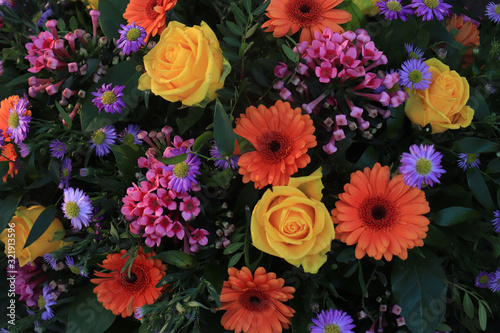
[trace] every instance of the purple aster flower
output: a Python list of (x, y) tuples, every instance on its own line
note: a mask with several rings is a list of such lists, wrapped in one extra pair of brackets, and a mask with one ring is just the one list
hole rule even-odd
[(231, 168), (235, 170), (238, 168), (238, 163), (239, 157), (238, 155), (234, 155), (230, 157), (225, 157), (221, 155), (216, 145), (214, 144), (213, 144), (210, 150), (210, 154), (212, 158), (216, 158), (215, 162), (214, 163), (216, 167), (220, 169), (225, 170), (228, 168)]
[(409, 59), (410, 58), (417, 59), (423, 59), (424, 52), (420, 49), (413, 46), (413, 44), (405, 43), (405, 48), (408, 54)]
[(355, 328), (352, 317), (346, 313), (340, 310), (329, 309), (328, 311), (321, 311), (318, 315), (317, 319), (313, 318), (312, 321), (314, 325), (310, 327), (310, 333), (327, 333), (331, 332), (346, 333), (354, 333), (353, 328)]
[(480, 161), (478, 157), (479, 157), (480, 154), (465, 153), (459, 153), (458, 156), (459, 157), (458, 164), (460, 168), (464, 171), (469, 168), (479, 168)]
[(49, 286), (48, 285), (43, 288), (42, 295), (41, 294), (38, 300), (38, 305), (40, 309), (45, 309), (41, 316), (42, 320), (47, 320), (52, 319), (54, 315), (52, 310), (50, 307), (56, 304), (51, 294), (54, 290)]
[(71, 219), (72, 229), (81, 230), (83, 226), (89, 226), (92, 209), (91, 203), (89, 197), (82, 190), (78, 189), (74, 189), (70, 187), (64, 190), (64, 201), (62, 205), (62, 209), (66, 218)]
[(88, 273), (86, 273), (82, 272), (82, 267), (76, 265), (74, 260), (72, 257), (68, 256), (66, 256), (65, 259), (65, 263), (71, 271), (73, 273), (77, 275), (82, 275), (80, 276), (88, 277)]
[(37, 25), (41, 27), (42, 27), (47, 19), (53, 14), (53, 10), (51, 9), (49, 3), (45, 11), (43, 11), (40, 17), (37, 22)]
[(50, 266), (53, 270), (56, 270), (57, 264), (57, 263), (54, 257), (49, 253), (48, 253), (44, 255), (43, 258), (46, 264)]
[(402, 64), (402, 68), (399, 72), (400, 78), (400, 85), (407, 87), (411, 89), (422, 90), (426, 90), (430, 85), (432, 81), (432, 72), (429, 71), (429, 66), (427, 66), (423, 60), (419, 59), (409, 59)]
[(31, 121), (31, 117), (26, 114), (28, 102), (28, 99), (23, 97), (18, 100), (15, 105), (13, 109), (9, 109), (9, 114), (8, 123), (7, 134), (9, 134), (12, 140), (17, 144), (21, 143), (26, 137), (29, 130), (29, 122)]
[(493, 2), (490, 2), (486, 7), (485, 15), (491, 20), (495, 23), (500, 23), (500, 4), (497, 4)]
[(175, 164), (169, 165), (162, 168), (169, 174), (167, 178), (168, 182), (167, 187), (172, 190), (178, 193), (186, 193), (191, 190), (193, 186), (197, 184), (196, 175), (200, 175), (199, 167), (201, 163), (200, 158), (196, 155), (189, 152), (187, 148), (182, 148), (171, 152), (171, 155), (168, 157), (176, 156), (183, 153), (189, 153), (185, 161)]
[(101, 88), (98, 88), (98, 92), (92, 92), (92, 95), (96, 96), (92, 101), (99, 110), (99, 115), (102, 109), (107, 113), (122, 113), (122, 109), (126, 107), (124, 103), (122, 98), (123, 94), (122, 91), (126, 86), (119, 86), (119, 85), (112, 87), (112, 83), (108, 84), (109, 85), (103, 84)]
[(452, 6), (448, 4), (441, 0), (412, 0), (412, 3), (408, 6), (415, 8), (415, 12), (419, 17), (422, 16), (422, 21), (428, 21), (432, 20), (435, 15), (437, 20), (442, 20), (449, 15), (449, 10)]
[(137, 52), (145, 43), (145, 39), (147, 34), (144, 28), (140, 26), (134, 22), (127, 26), (120, 24), (121, 28), (119, 31), (120, 37), (116, 44), (118, 48), (122, 49), (122, 53), (126, 55)]
[(399, 17), (403, 21), (408, 21), (408, 16), (413, 14), (413, 10), (408, 6), (403, 6), (400, 0), (389, 0), (385, 1), (381, 0), (376, 4), (383, 15), (384, 13), (384, 18), (390, 20), (398, 19)]
[(52, 157), (57, 158), (62, 160), (65, 154), (66, 150), (66, 145), (62, 142), (57, 139), (55, 140), (50, 142), (49, 146)]
[(138, 137), (138, 132), (139, 134), (140, 130), (137, 125), (131, 124), (130, 124), (120, 133), (119, 138), (120, 136), (120, 142), (125, 145), (127, 145), (138, 144), (138, 145), (142, 144), (142, 139), (141, 141)]
[(71, 159), (67, 157), (63, 159), (62, 164), (60, 179), (60, 183), (58, 187), (61, 189), (64, 189), (69, 187), (69, 180), (71, 177), (71, 172), (72, 168), (71, 163)]
[(494, 273), (488, 273), (484, 271), (481, 271), (475, 280), (475, 286), (479, 288), (487, 288), (489, 287), (489, 283), (493, 280), (494, 276)]
[(500, 210), (497, 210), (493, 212), (495, 218), (491, 221), (496, 232), (499, 233), (500, 233)]
[(493, 276), (488, 286), (491, 291), (494, 292), (500, 292), (500, 269), (498, 269), (493, 273), (491, 273)]
[(97, 130), (92, 133), (91, 140), (88, 142), (92, 144), (90, 147), (92, 149), (96, 148), (96, 156), (104, 156), (110, 153), (110, 145), (114, 145), (117, 138), (116, 129), (111, 125), (102, 128)]
[(433, 145), (417, 145), (415, 144), (409, 147), (410, 153), (403, 153), (401, 159), (401, 166), (399, 167), (399, 171), (403, 176), (403, 182), (409, 186), (421, 189), (423, 181), (427, 186), (432, 187), (436, 183), (440, 183), (439, 179), (441, 174), (446, 172), (440, 164), (443, 155), (440, 153), (435, 151)]
[(19, 150), (19, 152), (22, 158), (24, 158), (29, 155), (30, 151), (29, 146), (22, 142), (18, 144)]

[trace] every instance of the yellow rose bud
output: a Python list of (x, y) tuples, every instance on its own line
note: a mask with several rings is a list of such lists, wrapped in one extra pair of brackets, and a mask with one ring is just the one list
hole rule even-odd
[(473, 117), (475, 111), (466, 105), (469, 98), (469, 85), (467, 80), (459, 75), (456, 71), (450, 71), (449, 67), (436, 58), (432, 58), (425, 61), (432, 73), (432, 82), (427, 90), (423, 90), (405, 89), (409, 96), (405, 105), (405, 110), (406, 114), (412, 123), (422, 126), (431, 125), (433, 134), (437, 133), (441, 133), (449, 129), (456, 129), (469, 126)]
[(5, 230), (0, 235), (0, 241), (5, 244), (5, 253), (9, 259), (12, 259), (13, 251), (15, 256), (18, 260), (21, 267), (28, 262), (32, 262), (37, 258), (59, 249), (68, 244), (64, 240), (65, 230), (59, 219), (55, 218), (51, 224), (43, 234), (33, 243), (29, 246), (23, 249), (29, 234), (32, 228), (34, 223), (40, 214), (44, 211), (45, 207), (38, 205), (27, 208), (23, 206), (18, 207), (15, 214)]
[(143, 90), (150, 89), (153, 94), (158, 95), (171, 102), (181, 101), (185, 106), (203, 106), (216, 98), (216, 91), (223, 87), (225, 76), (225, 62), (216, 36), (209, 26), (203, 21), (200, 26), (187, 27), (183, 24), (172, 20), (162, 33), (159, 41), (144, 58), (144, 65), (147, 72), (140, 77), (138, 89)]
[(254, 208), (251, 220), (251, 230), (253, 245), (260, 250), (283, 259), (296, 266), (302, 265), (304, 271), (315, 274), (326, 261), (326, 254), (330, 249), (332, 241), (335, 237), (334, 227), (326, 206), (321, 202), (323, 185), (321, 181), (322, 173), (320, 168), (308, 177), (292, 177), (287, 186), (276, 186), (266, 191)]

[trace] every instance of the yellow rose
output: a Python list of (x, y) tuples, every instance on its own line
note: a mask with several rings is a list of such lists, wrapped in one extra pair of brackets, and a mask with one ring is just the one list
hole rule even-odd
[(304, 271), (315, 274), (326, 261), (326, 254), (330, 249), (332, 241), (335, 237), (334, 227), (331, 218), (327, 209), (321, 201), (323, 185), (321, 181), (322, 173), (320, 168), (308, 177), (292, 177), (287, 186), (276, 186), (266, 191), (261, 199), (254, 208), (251, 220), (251, 232), (254, 246), (262, 251), (284, 259), (291, 264), (298, 266), (302, 265)]
[[(69, 243), (64, 242), (65, 230), (59, 219), (55, 218), (51, 224), (43, 234), (33, 243), (29, 246), (23, 249), (29, 234), (34, 223), (40, 214), (44, 211), (45, 207), (37, 205), (27, 208), (23, 206), (18, 207), (15, 214), (5, 230), (0, 235), (0, 241), (5, 244), (5, 253), (9, 259), (17, 258), (21, 267), (28, 262), (32, 262), (37, 258), (61, 248)], [(15, 252), (15, 257), (12, 256)]]
[(158, 95), (171, 102), (181, 101), (186, 106), (204, 106), (210, 101), (214, 100), (217, 96), (215, 91), (223, 87), (225, 76), (223, 76), (225, 63), (219, 43), (214, 33), (208, 25), (203, 21), (200, 26), (187, 27), (183, 24), (172, 20), (162, 33), (159, 41), (144, 58), (145, 73), (139, 78), (139, 90), (150, 89), (153, 94)]
[(424, 126), (431, 123), (432, 133), (441, 133), (449, 129), (456, 129), (469, 126), (472, 120), (474, 114), (474, 110), (465, 105), (469, 98), (469, 85), (467, 80), (459, 75), (456, 71), (450, 71), (449, 67), (444, 64), (435, 58), (425, 61), (432, 73), (432, 82), (427, 90), (423, 90), (405, 89), (409, 96), (406, 102), (405, 109), (406, 114), (412, 123)]
[(373, 16), (379, 13), (379, 9), (376, 5), (376, 3), (380, 0), (353, 0), (353, 1), (363, 13), (365, 15)]

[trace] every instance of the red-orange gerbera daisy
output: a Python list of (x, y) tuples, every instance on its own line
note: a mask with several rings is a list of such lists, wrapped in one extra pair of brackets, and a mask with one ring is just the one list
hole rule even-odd
[(404, 260), (408, 255), (407, 250), (417, 246), (422, 246), (428, 228), (429, 220), (423, 215), (431, 210), (423, 192), (417, 188), (413, 188), (405, 184), (402, 175), (398, 175), (391, 179), (389, 167), (376, 163), (373, 169), (365, 168), (364, 172), (358, 171), (351, 175), (350, 183), (344, 186), (344, 193), (339, 194), (339, 199), (336, 203), (336, 208), (332, 210), (333, 223), (338, 224), (335, 230), (337, 238), (349, 245), (356, 244), (355, 255), (360, 260), (365, 254), (378, 260), (383, 256), (390, 261), (394, 254)]
[(476, 26), (470, 21), (464, 22), (463, 16), (459, 16), (454, 13), (450, 19), (446, 19), (446, 28), (449, 32), (453, 29), (457, 29), (458, 33), (453, 37), (456, 42), (460, 43), (469, 48), (464, 54), (462, 68), (469, 66), (473, 61), (474, 57), (472, 53), (474, 49), (479, 47), (480, 43), (479, 31)]
[(144, 254), (142, 247), (139, 247), (138, 254), (132, 265), (129, 277), (127, 268), (123, 273), (120, 272), (128, 258), (120, 258), (127, 252), (123, 250), (119, 253), (109, 254), (100, 266), (111, 271), (107, 273), (95, 271), (94, 274), (100, 278), (90, 279), (92, 283), (99, 284), (93, 289), (97, 296), (97, 300), (103, 304), (104, 308), (110, 310), (116, 315), (120, 315), (125, 318), (132, 315), (135, 309), (147, 304), (153, 304), (167, 286), (156, 288), (156, 284), (165, 276), (166, 266), (158, 259), (150, 259), (155, 253)]
[(287, 185), (291, 175), (298, 171), (298, 168), (303, 168), (310, 162), (310, 158), (307, 154), (308, 149), (317, 145), (316, 139), (313, 134), (315, 129), (309, 115), (302, 115), (300, 108), (292, 109), (288, 102), (278, 101), (268, 109), (263, 104), (257, 107), (251, 106), (236, 121), (235, 133), (245, 138), (251, 142), (256, 150), (242, 155), (238, 161), (239, 173), (243, 175), (243, 183), (253, 181), (256, 188), (262, 188), (269, 184), (276, 186)]
[(290, 319), (295, 311), (290, 307), (281, 303), (292, 299), (295, 291), (294, 287), (284, 287), (284, 279), (280, 278), (276, 278), (276, 274), (271, 272), (267, 273), (264, 267), (257, 268), (253, 276), (250, 270), (246, 267), (242, 267), (241, 271), (233, 267), (228, 269), (229, 277), (228, 281), (224, 281), (223, 287), (221, 292), (220, 299), (222, 306), (219, 310), (228, 310), (221, 319), (221, 323), (226, 330), (233, 330), (237, 333), (259, 333), (263, 332), (276, 333), (281, 333), (283, 328), (289, 329)]
[(286, 35), (290, 36), (294, 34), (302, 27), (302, 31), (300, 37), (300, 41), (307, 41), (311, 43), (313, 39), (315, 30), (321, 32), (328, 27), (334, 32), (342, 33), (345, 30), (338, 24), (348, 22), (352, 19), (352, 15), (346, 11), (339, 9), (332, 9), (344, 0), (271, 0), (265, 15), (271, 19), (262, 24), (262, 28), (266, 28), (265, 32), (273, 32), (273, 36), (278, 38)]
[(165, 14), (176, 5), (177, 0), (130, 0), (123, 17), (127, 20), (128, 24), (135, 23), (145, 29), (147, 34), (145, 41), (146, 43), (150, 37), (159, 34), (166, 28), (166, 23)]

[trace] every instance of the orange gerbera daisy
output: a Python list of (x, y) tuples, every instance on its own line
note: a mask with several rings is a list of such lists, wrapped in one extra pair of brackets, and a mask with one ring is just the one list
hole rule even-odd
[(165, 14), (176, 5), (177, 0), (130, 0), (130, 1), (123, 16), (127, 21), (129, 25), (134, 22), (146, 30), (147, 35), (144, 42), (147, 42), (150, 36), (154, 36), (161, 33), (166, 27), (166, 21)]
[(422, 246), (428, 228), (429, 220), (421, 214), (429, 213), (430, 209), (423, 191), (409, 186), (404, 183), (402, 174), (390, 179), (390, 168), (376, 163), (373, 169), (365, 168), (364, 172), (358, 171), (351, 175), (350, 183), (344, 186), (344, 193), (339, 194), (339, 199), (336, 203), (336, 208), (331, 211), (334, 224), (338, 224), (335, 230), (337, 238), (349, 245), (356, 244), (355, 255), (360, 260), (365, 254), (378, 260), (383, 256), (390, 261), (394, 254), (404, 260), (408, 255), (407, 250), (417, 246)]
[(243, 175), (243, 183), (253, 181), (256, 188), (262, 188), (269, 184), (276, 186), (287, 185), (291, 175), (298, 171), (298, 168), (303, 168), (310, 162), (310, 158), (307, 154), (308, 149), (317, 145), (316, 139), (313, 134), (315, 129), (309, 115), (302, 115), (300, 108), (292, 109), (289, 102), (277, 101), (273, 107), (267, 108), (260, 104), (258, 108), (251, 106), (246, 109), (246, 114), (242, 114), (236, 121), (235, 133), (245, 138), (251, 142), (256, 150), (242, 155), (238, 161), (239, 173)]
[(280, 278), (276, 278), (276, 274), (271, 272), (267, 273), (264, 267), (257, 268), (253, 276), (250, 270), (246, 267), (242, 267), (241, 271), (233, 267), (228, 269), (229, 277), (228, 281), (224, 281), (223, 287), (221, 292), (220, 299), (222, 306), (219, 310), (228, 310), (221, 319), (221, 323), (226, 330), (233, 330), (237, 333), (241, 332), (250, 333), (258, 333), (262, 332), (277, 333), (282, 332), (282, 328), (289, 329), (290, 319), (295, 311), (290, 307), (281, 303), (292, 299), (295, 291), (294, 287), (284, 287), (284, 279)]
[(119, 253), (109, 254), (100, 266), (112, 272), (106, 273), (97, 271), (93, 273), (100, 278), (91, 279), (91, 282), (97, 284), (93, 291), (97, 294), (97, 300), (103, 304), (104, 308), (110, 310), (116, 315), (120, 315), (125, 318), (132, 315), (135, 309), (147, 304), (153, 304), (167, 286), (168, 285), (158, 288), (154, 286), (165, 276), (166, 266), (158, 259), (150, 259), (155, 253), (144, 254), (142, 247), (139, 247), (138, 254), (132, 265), (129, 277), (127, 268), (123, 273), (120, 272), (128, 258), (121, 258), (127, 252), (123, 250)]
[(459, 16), (454, 13), (450, 19), (446, 19), (446, 28), (449, 32), (453, 29), (457, 29), (459, 31), (457, 35), (453, 37), (456, 42), (460, 43), (469, 48), (464, 54), (462, 68), (469, 66), (473, 62), (474, 56), (472, 55), (473, 49), (477, 48), (480, 44), (479, 30), (477, 28), (471, 21), (464, 22), (463, 16)]
[[(16, 94), (5, 99), (0, 102), (0, 126), (1, 134), (4, 138), (7, 144), (2, 147), (0, 155), (0, 162), (5, 161), (9, 161), (9, 169), (7, 173), (2, 177), (3, 183), (7, 181), (8, 176), (14, 176), (17, 172), (16, 166), (17, 154), (12, 143), (10, 143), (10, 137), (7, 133), (9, 122), (10, 109), (14, 109), (16, 105), (20, 98)], [(31, 115), (31, 111), (30, 113), (27, 115)]]
[(307, 41), (311, 43), (313, 39), (315, 30), (321, 32), (328, 27), (334, 32), (342, 33), (345, 30), (338, 24), (348, 22), (352, 19), (352, 15), (343, 9), (332, 9), (344, 0), (271, 0), (265, 15), (271, 19), (262, 24), (262, 28), (266, 28), (265, 32), (273, 32), (273, 36), (278, 38), (286, 35), (290, 36), (294, 34), (301, 28), (300, 42)]

